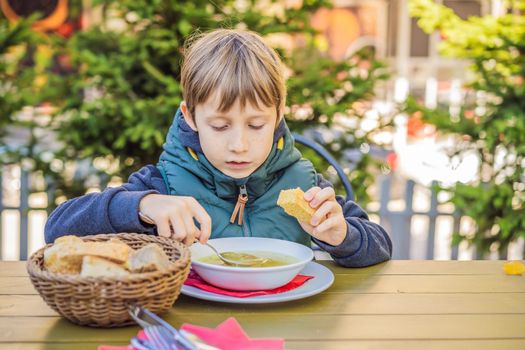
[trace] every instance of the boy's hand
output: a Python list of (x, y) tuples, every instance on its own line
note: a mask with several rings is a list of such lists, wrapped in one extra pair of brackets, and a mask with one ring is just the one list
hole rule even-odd
[[(193, 197), (175, 196), (155, 194), (149, 194), (142, 198), (139, 205), (141, 213), (151, 218), (155, 223), (159, 236), (170, 237), (176, 240), (181, 241), (188, 245), (192, 244), (197, 237), (201, 243), (207, 242), (211, 233), (211, 218), (205, 210)], [(200, 230), (195, 226), (194, 219), (200, 224)]]
[(310, 223), (299, 221), (302, 228), (311, 235), (316, 238), (331, 245), (336, 246), (342, 243), (346, 237), (347, 229), (347, 224), (343, 214), (342, 208), (336, 200), (336, 196), (333, 188), (329, 187), (322, 189), (318, 187), (313, 187), (304, 193), (304, 199), (309, 203), (311, 207), (316, 209)]

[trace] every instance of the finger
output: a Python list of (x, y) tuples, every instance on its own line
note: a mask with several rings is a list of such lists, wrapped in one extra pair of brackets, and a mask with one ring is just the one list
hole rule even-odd
[(311, 188), (305, 192), (304, 197), (305, 200), (310, 201), (312, 200), (319, 191), (321, 191), (321, 188), (319, 187), (313, 187)]
[(193, 234), (187, 234), (183, 241), (184, 244), (188, 246), (192, 245), (195, 241), (195, 235)]
[(303, 229), (305, 231), (311, 235), (312, 235), (314, 227), (308, 223), (302, 221), (298, 221), (300, 225)]
[(313, 226), (317, 226), (322, 222), (328, 217), (330, 213), (335, 212), (336, 210), (335, 206), (339, 204), (333, 201), (327, 201), (322, 204), (316, 211), (312, 217), (310, 224)]
[(314, 235), (318, 235), (329, 230), (335, 228), (333, 227), (337, 227), (339, 219), (335, 216), (331, 216), (325, 220), (320, 224), (316, 227), (314, 228), (313, 233)]
[(184, 222), (181, 215), (178, 213), (172, 213), (171, 217), (170, 215), (170, 220), (174, 231), (170, 238), (172, 238), (176, 240), (181, 241), (186, 237), (187, 233)]
[(184, 243), (187, 245), (192, 245), (194, 241), (197, 234), (197, 229), (194, 222), (193, 217), (193, 215), (189, 214), (182, 214), (182, 217), (186, 231), (186, 236), (184, 239)]
[(317, 192), (314, 198), (311, 200), (310, 205), (311, 207), (316, 208), (318, 207), (324, 202), (331, 199), (335, 199), (335, 192), (332, 187), (327, 187)]
[(171, 237), (171, 232), (169, 223), (169, 219), (167, 217), (165, 218), (154, 219), (157, 230), (158, 235), (164, 237)]
[(212, 224), (211, 218), (204, 208), (194, 199), (192, 199), (189, 204), (193, 214), (195, 218), (200, 225), (200, 229), (197, 234), (201, 243), (206, 243), (209, 238), (211, 234), (211, 230)]

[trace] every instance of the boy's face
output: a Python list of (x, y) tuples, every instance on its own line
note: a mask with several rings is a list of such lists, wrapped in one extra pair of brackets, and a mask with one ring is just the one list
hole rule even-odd
[(260, 103), (261, 110), (248, 101), (243, 110), (238, 99), (230, 110), (224, 113), (219, 112), (220, 101), (217, 93), (213, 94), (206, 102), (195, 106), (195, 116), (190, 116), (185, 103), (180, 106), (187, 122), (193, 130), (198, 132), (200, 143), (204, 154), (211, 163), (223, 173), (233, 178), (244, 178), (253, 173), (267, 158), (272, 148), (274, 133), (277, 121), (276, 107), (267, 107)]

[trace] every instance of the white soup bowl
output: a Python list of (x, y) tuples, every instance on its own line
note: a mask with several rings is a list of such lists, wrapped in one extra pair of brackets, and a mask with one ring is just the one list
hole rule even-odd
[(293, 257), (295, 261), (287, 265), (267, 267), (242, 267), (210, 264), (199, 260), (205, 257), (215, 254), (210, 248), (199, 243), (194, 244), (190, 247), (191, 253), (192, 267), (207, 283), (226, 289), (243, 291), (252, 290), (264, 290), (273, 289), (284, 285), (291, 281), (314, 257), (312, 249), (303, 245), (289, 241), (269, 238), (255, 237), (233, 237), (227, 238), (210, 239), (209, 243), (220, 252), (254, 252), (261, 251), (287, 255)]

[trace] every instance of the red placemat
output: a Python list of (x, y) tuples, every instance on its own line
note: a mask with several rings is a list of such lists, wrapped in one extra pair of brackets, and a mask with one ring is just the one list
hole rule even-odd
[(217, 294), (241, 298), (273, 294), (286, 292), (297, 288), (301, 286), (309, 280), (313, 278), (313, 276), (309, 276), (298, 274), (295, 278), (285, 285), (274, 289), (267, 290), (245, 291), (239, 291), (224, 289), (210, 284), (202, 279), (195, 271), (191, 270), (188, 279), (183, 283), (186, 285), (198, 288), (202, 290)]

